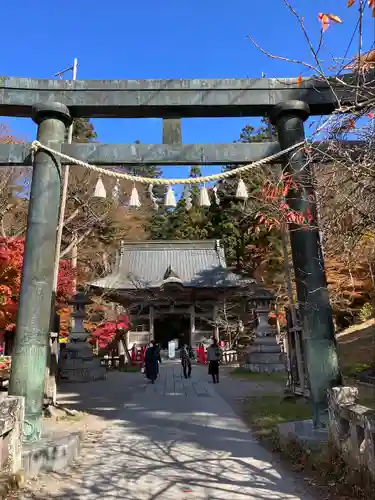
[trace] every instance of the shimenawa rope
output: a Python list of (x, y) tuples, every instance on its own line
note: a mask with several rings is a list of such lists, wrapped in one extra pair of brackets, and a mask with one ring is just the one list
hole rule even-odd
[(117, 172), (96, 166), (71, 157), (44, 145), (38, 141), (32, 141), (30, 149), (34, 154), (39, 150), (46, 151), (63, 159), (72, 164), (84, 167), (95, 172), (99, 175), (109, 176), (114, 178), (128, 180), (137, 183), (152, 185), (185, 185), (202, 184), (237, 176), (270, 162), (306, 144), (306, 141), (302, 141), (272, 155), (252, 163), (219, 173), (206, 176), (196, 177), (192, 178), (176, 179), (150, 178)]

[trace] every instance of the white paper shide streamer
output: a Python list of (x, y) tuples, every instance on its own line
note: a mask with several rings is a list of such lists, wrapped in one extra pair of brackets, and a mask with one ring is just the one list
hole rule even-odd
[(132, 189), (132, 190), (129, 202), (129, 207), (139, 208), (141, 205), (138, 192), (136, 186), (134, 185)]
[(206, 186), (205, 185), (201, 188), (200, 193), (200, 206), (203, 207), (210, 207), (211, 204)]
[(96, 184), (94, 193), (94, 197), (99, 198), (106, 198), (106, 191), (102, 180), (100, 175)]
[(165, 207), (170, 208), (176, 207), (176, 201), (174, 193), (172, 188), (170, 184), (169, 186), (165, 196), (165, 199), (164, 203)]
[(247, 200), (249, 196), (248, 193), (247, 187), (242, 178), (240, 178), (238, 184), (236, 194), (236, 198), (243, 201)]

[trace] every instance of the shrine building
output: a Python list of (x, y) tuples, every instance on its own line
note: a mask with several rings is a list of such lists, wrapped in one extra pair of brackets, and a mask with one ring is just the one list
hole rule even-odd
[(175, 240), (165, 241), (157, 240), (140, 242), (123, 242), (117, 256), (113, 272), (105, 277), (90, 283), (91, 291), (97, 294), (105, 294), (108, 299), (124, 307), (129, 312), (132, 327), (129, 338), (129, 344), (143, 344), (154, 338), (164, 349), (170, 340), (178, 338), (180, 343), (185, 342), (193, 346), (200, 342), (208, 341), (214, 336), (219, 337), (219, 327), (216, 322), (222, 306), (226, 300), (235, 298), (238, 305), (238, 319), (248, 306), (265, 300), (269, 304), (271, 294), (257, 285), (254, 279), (241, 277), (227, 268), (224, 250), (218, 240), (193, 241), (187, 240)]

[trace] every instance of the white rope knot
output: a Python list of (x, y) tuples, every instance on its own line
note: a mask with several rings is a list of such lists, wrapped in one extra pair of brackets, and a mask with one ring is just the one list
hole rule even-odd
[(177, 185), (190, 185), (203, 184), (228, 178), (237, 176), (268, 163), (280, 157), (305, 145), (307, 141), (305, 140), (267, 157), (249, 164), (245, 165), (216, 174), (191, 178), (175, 179), (151, 178), (122, 173), (96, 166), (68, 156), (58, 151), (52, 149), (42, 144), (38, 141), (33, 141), (30, 146), (31, 153), (35, 153), (39, 150), (43, 150), (59, 157), (67, 161), (67, 163), (81, 166), (95, 172), (99, 175), (108, 176), (113, 178), (127, 180), (136, 183), (151, 185), (164, 185), (168, 186)]
[(37, 142), (36, 140), (32, 142), (30, 146), (30, 150), (32, 153), (36, 153), (41, 147), (42, 145), (38, 140)]

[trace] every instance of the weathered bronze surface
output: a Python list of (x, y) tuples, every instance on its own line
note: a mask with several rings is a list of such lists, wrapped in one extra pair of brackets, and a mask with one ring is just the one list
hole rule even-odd
[[(337, 106), (337, 98), (343, 103), (354, 101), (357, 96), (356, 85), (349, 85), (356, 82), (355, 76), (347, 74), (344, 78), (346, 85), (333, 81), (334, 94), (328, 83), (318, 78), (307, 79), (299, 86), (296, 78), (224, 79), (203, 80), (199, 79), (183, 80), (179, 79), (161, 80), (106, 80), (68, 81), (5, 77), (0, 77), (0, 115), (8, 116), (31, 117), (32, 106), (40, 102), (60, 102), (68, 106), (72, 117), (160, 118), (264, 116), (269, 113), (275, 104), (294, 99), (305, 101), (310, 107), (311, 115), (323, 115), (331, 113)], [(362, 100), (370, 96), (372, 89), (368, 84), (368, 89), (360, 96)], [(371, 82), (371, 74), (367, 77)]]
[[(286, 198), (291, 209), (306, 215), (311, 214), (312, 218), (311, 223), (304, 226), (293, 224), (289, 224), (292, 254), (298, 302), (303, 322), (303, 333), (302, 337), (306, 359), (311, 399), (313, 406), (313, 419), (315, 427), (326, 427), (328, 416), (327, 394), (329, 389), (341, 384), (341, 377), (339, 368), (332, 314), (328, 292), (316, 213), (316, 205), (312, 181), (310, 164), (306, 162), (304, 150), (298, 150), (287, 155), (286, 164), (288, 170), (293, 176), (297, 189), (290, 191)], [(304, 102), (292, 101), (281, 104), (275, 108), (272, 117), (277, 128), (280, 144), (283, 149), (304, 140), (304, 122), (309, 113), (309, 108)]]
[[(60, 197), (60, 166), (56, 157), (39, 150), (35, 156), (30, 198), (19, 304), (16, 322), (16, 330), (9, 390), (10, 395), (25, 397), (25, 416), (24, 439), (29, 442), (39, 440), (41, 436), (43, 394), (49, 338), (51, 303), (56, 235)], [(61, 143), (64, 139), (66, 127), (71, 121), (68, 109), (60, 103), (51, 103), (47, 106), (44, 103), (34, 108), (34, 120), (38, 125), (38, 140), (57, 150), (61, 147)]]
[[(63, 144), (61, 150), (64, 154), (90, 164), (107, 166), (124, 165), (223, 165), (228, 164), (239, 165), (253, 162), (274, 154), (280, 151), (280, 146), (278, 142), (260, 142), (258, 143), (205, 144), (102, 144), (98, 143), (78, 144)], [(0, 144), (0, 166), (31, 166), (30, 144)], [(363, 141), (347, 141), (338, 147), (338, 141), (314, 143), (314, 161), (331, 161), (332, 156), (338, 148), (345, 148), (348, 154), (355, 155), (363, 152)], [(332, 154), (326, 158), (324, 154), (328, 150)], [(67, 160), (61, 160), (61, 164), (68, 164)], [(279, 157), (273, 163), (280, 163)]]

